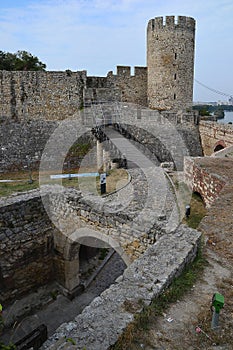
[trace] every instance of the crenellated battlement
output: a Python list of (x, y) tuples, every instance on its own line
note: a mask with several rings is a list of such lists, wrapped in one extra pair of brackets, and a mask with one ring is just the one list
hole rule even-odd
[(152, 31), (156, 30), (165, 29), (171, 29), (173, 30), (177, 28), (188, 30), (195, 31), (195, 20), (191, 17), (182, 16), (178, 16), (177, 18), (174, 16), (164, 16), (166, 17), (160, 16), (162, 17), (156, 17), (152, 19), (148, 22), (148, 30), (152, 30)]
[(131, 66), (117, 66), (117, 70), (116, 75), (119, 76), (129, 77), (138, 76), (143, 76), (147, 75), (147, 67), (135, 66), (134, 69), (134, 74), (135, 75), (131, 74)]
[(131, 67), (129, 66), (117, 66), (117, 76), (130, 76), (131, 74)]

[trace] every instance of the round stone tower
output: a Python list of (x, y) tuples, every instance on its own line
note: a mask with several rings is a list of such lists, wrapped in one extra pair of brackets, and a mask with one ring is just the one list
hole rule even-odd
[(194, 62), (195, 23), (194, 19), (190, 17), (180, 16), (175, 21), (175, 16), (166, 16), (165, 21), (163, 17), (157, 17), (149, 21), (147, 29), (147, 56), (148, 78), (148, 104), (150, 108), (162, 110), (183, 110), (191, 107), (193, 99), (193, 84)]

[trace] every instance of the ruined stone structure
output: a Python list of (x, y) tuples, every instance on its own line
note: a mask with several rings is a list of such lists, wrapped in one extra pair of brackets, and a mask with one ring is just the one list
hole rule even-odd
[[(176, 214), (175, 196), (159, 166), (160, 162), (173, 161), (175, 169), (182, 169), (184, 156), (192, 153), (197, 146), (197, 142), (189, 143), (189, 150), (185, 145), (183, 137), (176, 129), (176, 125), (170, 122), (158, 112), (147, 109), (142, 110), (138, 119), (137, 108), (125, 103), (115, 128), (125, 136), (122, 138), (118, 132), (116, 140), (113, 128), (105, 129), (105, 134), (108, 139), (103, 144), (101, 149), (106, 148), (112, 159), (112, 152), (118, 156), (124, 151), (128, 160), (139, 167), (128, 170), (131, 180), (127, 187), (104, 199), (94, 196), (82, 195), (75, 191), (59, 196), (60, 190), (56, 188), (51, 200), (53, 204), (47, 211), (50, 219), (55, 218), (53, 225), (47, 216), (42, 204), (38, 193), (18, 196), (2, 201), (0, 213), (1, 234), (0, 239), (1, 252), (5, 253), (0, 257), (1, 263), (1, 279), (4, 286), (4, 299), (9, 300), (17, 296), (13, 293), (21, 295), (37, 285), (36, 277), (39, 284), (46, 283), (52, 275), (59, 283), (66, 294), (74, 294), (80, 282), (78, 274), (79, 268), (79, 254), (80, 242), (76, 240), (76, 228), (86, 228), (81, 232), (83, 239), (87, 236), (99, 239), (116, 250), (127, 264), (141, 256), (150, 245), (155, 243), (160, 237), (171, 230), (179, 218)], [(55, 152), (60, 146), (62, 151), (64, 146), (61, 137), (68, 142), (68, 148), (77, 138), (77, 131), (82, 127), (79, 119), (65, 121), (53, 131), (58, 138), (46, 147), (42, 161), (49, 167), (45, 171), (45, 177), (49, 168), (55, 169), (58, 161)], [(48, 273), (44, 270), (40, 260), (30, 262), (26, 258), (34, 251), (43, 253), (37, 258), (47, 260)], [(194, 125), (190, 123), (190, 133), (195, 141), (197, 131)], [(140, 151), (126, 139), (133, 139)], [(19, 280), (25, 281), (28, 277), (32, 284), (20, 283)], [(94, 125), (84, 129), (87, 134)], [(84, 121), (89, 123), (88, 113)], [(34, 241), (37, 234), (41, 237)], [(184, 125), (179, 120), (179, 126)], [(150, 117), (152, 122), (147, 124)], [(11, 264), (8, 263), (10, 255)], [(41, 274), (43, 279), (38, 279)], [(38, 269), (35, 273), (35, 265)], [(66, 129), (62, 128), (66, 124)], [(45, 199), (47, 195), (45, 190)]]
[[(135, 315), (142, 310), (144, 305), (149, 305), (153, 299), (159, 296), (164, 290), (182, 271), (195, 257), (201, 237), (200, 232), (182, 225), (170, 235), (163, 236), (158, 242), (147, 250), (144, 255), (130, 265), (120, 277), (106, 290), (98, 297), (93, 300), (91, 304), (84, 309), (83, 312), (70, 322), (62, 324), (56, 331), (54, 335), (43, 345), (41, 349), (58, 349), (82, 350), (85, 348), (89, 350), (106, 350), (116, 343), (119, 337), (131, 322), (133, 322)], [(68, 344), (66, 338), (71, 338), (75, 344)]]
[(92, 89), (92, 100), (96, 100), (96, 91), (105, 88), (105, 98), (111, 100), (114, 93), (114, 100), (136, 103), (143, 106), (147, 106), (149, 100), (149, 107), (156, 109), (184, 110), (192, 105), (193, 81), (194, 46), (195, 20), (189, 17), (179, 16), (176, 24), (173, 16), (167, 16), (165, 25), (162, 16), (149, 21), (147, 35), (147, 55), (148, 67), (136, 67), (132, 76), (129, 66), (118, 66), (116, 75), (110, 72), (104, 77), (89, 77), (85, 71), (72, 72), (68, 70), (64, 72), (14, 72), (0, 71), (0, 103), (1, 107), (0, 114), (3, 119), (11, 119), (15, 120), (32, 119), (60, 120), (71, 116), (84, 106), (87, 89)]
[(74, 72), (71, 74), (68, 72), (34, 72), (30, 71), (26, 72), (15, 72), (1, 71), (0, 74), (1, 89), (0, 100), (1, 109), (0, 113), (3, 120), (10, 119), (16, 120), (29, 119), (36, 119), (57, 120), (66, 118), (73, 115), (82, 104), (83, 90), (86, 80), (86, 72)]
[(167, 16), (165, 22), (163, 17), (158, 17), (149, 21), (147, 29), (147, 56), (148, 78), (148, 104), (150, 108), (166, 110), (170, 109), (175, 110), (183, 109), (192, 107), (193, 95), (194, 54), (195, 26), (195, 20), (189, 17), (179, 16), (176, 23), (174, 16)]
[[(130, 171), (132, 179), (128, 183), (129, 189), (125, 188), (111, 195), (111, 197), (101, 198), (91, 195), (84, 196), (81, 192), (74, 189), (63, 189), (56, 185), (45, 191), (46, 195), (41, 200), (41, 193), (37, 189), (26, 194), (11, 197), (0, 201), (0, 279), (1, 283), (0, 292), (1, 301), (5, 303), (9, 302), (24, 295), (37, 287), (52, 281), (57, 281), (63, 294), (73, 297), (80, 289), (79, 264), (79, 251), (82, 244), (91, 246), (96, 239), (101, 242), (101, 247), (112, 247), (127, 264), (138, 258), (152, 245), (166, 233), (166, 226), (172, 213), (172, 209), (175, 204), (172, 192), (167, 194), (167, 203), (162, 217), (155, 218), (155, 206), (146, 209), (147, 217), (139, 215), (145, 210), (144, 205), (140, 202), (144, 197), (144, 204), (146, 200), (144, 190), (147, 182), (140, 169), (134, 169)], [(134, 200), (126, 209), (119, 201), (118, 197), (122, 198), (126, 195)], [(49, 216), (45, 209), (49, 205)], [(151, 205), (152, 198), (148, 198)]]
[(21, 171), (27, 169), (29, 165), (33, 169), (38, 169), (42, 152), (49, 137), (58, 125), (58, 122), (54, 121), (45, 121), (40, 119), (38, 120), (24, 120), (20, 121), (6, 120), (2, 121), (0, 128), (0, 166), (1, 172), (12, 171)]
[(131, 69), (127, 66), (118, 66), (116, 76), (110, 71), (106, 77), (88, 77), (86, 71), (70, 72), (14, 72), (0, 71), (0, 83), (1, 87), (0, 102), (1, 109), (0, 111), (1, 121), (10, 120), (18, 121), (28, 119), (36, 120), (41, 119), (54, 121), (58, 120), (62, 120), (72, 116), (82, 108), (85, 102), (85, 97), (91, 101), (89, 102), (106, 100), (115, 101), (127, 101), (147, 106), (147, 71), (146, 67), (135, 67), (134, 75), (131, 75)]

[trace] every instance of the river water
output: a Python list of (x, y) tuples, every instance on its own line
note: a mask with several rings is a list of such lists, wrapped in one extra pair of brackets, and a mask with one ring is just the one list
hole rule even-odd
[(233, 124), (233, 111), (224, 111), (225, 115), (223, 119), (219, 119), (218, 122), (219, 123), (228, 124), (226, 123), (232, 122)]

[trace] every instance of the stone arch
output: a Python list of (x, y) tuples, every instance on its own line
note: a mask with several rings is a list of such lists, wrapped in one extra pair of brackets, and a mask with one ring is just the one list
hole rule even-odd
[(54, 239), (55, 243), (54, 247), (55, 249), (54, 260), (56, 271), (56, 277), (57, 281), (61, 287), (63, 294), (71, 298), (72, 298), (79, 294), (84, 288), (80, 283), (79, 271), (80, 261), (80, 247), (84, 245), (97, 248), (113, 248), (118, 254), (127, 266), (131, 263), (131, 260), (119, 243), (110, 236), (88, 227), (80, 228), (76, 230), (68, 236), (63, 235), (62, 233)]
[(201, 192), (196, 190), (192, 193), (195, 195), (199, 197), (202, 201), (205, 206), (205, 200)]
[(113, 248), (118, 254), (120, 256), (127, 266), (131, 263), (131, 260), (124, 250), (120, 245), (121, 244), (109, 235), (107, 235), (97, 230), (95, 230), (87, 226), (88, 227), (82, 228), (80, 228), (75, 231), (69, 236), (69, 240), (72, 245), (72, 242), (77, 242), (80, 244), (88, 245), (93, 247), (102, 248)]
[(227, 147), (226, 146), (226, 145), (224, 140), (219, 140), (214, 146), (214, 152), (220, 151), (221, 150)]

